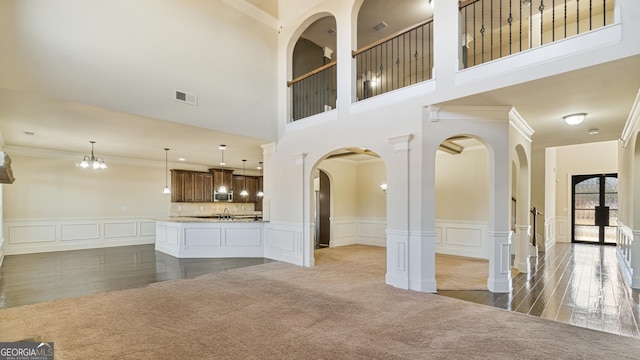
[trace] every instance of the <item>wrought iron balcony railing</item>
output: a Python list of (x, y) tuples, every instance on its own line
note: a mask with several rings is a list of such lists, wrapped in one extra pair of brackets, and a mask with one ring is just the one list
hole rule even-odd
[(433, 22), (431, 18), (380, 40), (353, 52), (352, 55), (356, 62), (357, 70), (357, 99), (361, 100), (384, 93), (431, 79), (433, 63)]
[(469, 67), (579, 34), (613, 23), (613, 12), (614, 0), (472, 0), (461, 2), (459, 7), (462, 24), (462, 61), (465, 67)]

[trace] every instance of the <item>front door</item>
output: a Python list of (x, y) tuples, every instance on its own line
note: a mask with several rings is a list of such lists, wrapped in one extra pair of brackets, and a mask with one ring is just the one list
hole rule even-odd
[(572, 177), (572, 243), (591, 243), (616, 245), (616, 236), (618, 201), (618, 183), (617, 174), (596, 174), (592, 175), (576, 175)]

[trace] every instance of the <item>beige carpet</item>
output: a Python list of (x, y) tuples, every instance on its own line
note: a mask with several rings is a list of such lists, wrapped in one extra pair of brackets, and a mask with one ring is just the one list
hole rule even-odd
[(193, 279), (156, 283), (143, 288), (115, 291), (44, 303), (0, 310), (0, 341), (17, 341), (23, 339), (55, 342), (56, 360), (71, 359), (637, 359), (640, 352), (640, 340), (608, 334), (436, 295), (400, 290), (384, 284), (385, 266), (369, 247), (355, 247), (349, 252), (326, 248), (317, 256), (318, 264), (315, 268), (304, 268), (277, 262), (206, 275)]
[(488, 290), (487, 284), (488, 274), (488, 268), (489, 264), (487, 260), (465, 257), (442, 254), (436, 254), (436, 282), (437, 290)]

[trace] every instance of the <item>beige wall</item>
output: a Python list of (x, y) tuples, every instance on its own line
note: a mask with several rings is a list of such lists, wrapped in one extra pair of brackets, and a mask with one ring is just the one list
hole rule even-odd
[(330, 179), (331, 188), (332, 214), (333, 217), (359, 217), (357, 207), (358, 190), (357, 175), (357, 163), (347, 160), (336, 159), (332, 160), (325, 160), (317, 167), (326, 172)]
[(4, 186), (4, 220), (18, 219), (85, 218), (89, 217), (156, 216), (165, 216), (169, 215), (170, 196), (162, 194), (165, 180), (164, 167), (144, 167), (109, 163), (107, 158), (108, 169), (97, 171), (77, 167), (77, 161), (12, 155), (12, 166), (16, 180), (12, 185)]
[(383, 183), (386, 183), (386, 167), (383, 161), (379, 159), (359, 163), (357, 171), (358, 194), (357, 201), (357, 211), (360, 217), (372, 218), (381, 217), (386, 217), (386, 195), (379, 186)]
[(436, 159), (436, 219), (445, 220), (489, 221), (489, 182), (488, 153), (485, 147), (466, 148), (460, 155), (452, 155), (439, 152)]
[(556, 216), (561, 222), (557, 225), (565, 228), (563, 229), (558, 229), (558, 234), (556, 240), (559, 242), (569, 242), (571, 231), (571, 175), (606, 173), (618, 173), (618, 146), (617, 141), (608, 141), (557, 147), (556, 150), (556, 176), (555, 183), (556, 187), (555, 191), (556, 195), (555, 208)]

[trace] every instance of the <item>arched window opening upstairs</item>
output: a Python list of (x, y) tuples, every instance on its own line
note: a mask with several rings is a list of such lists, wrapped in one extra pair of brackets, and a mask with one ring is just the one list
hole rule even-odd
[(358, 13), (357, 28), (357, 49), (352, 54), (356, 64), (356, 89), (357, 99), (361, 100), (407, 86), (431, 79), (433, 63), (433, 14), (434, 8), (431, 1), (421, 0), (365, 0)]
[(296, 43), (293, 51), (292, 66), (292, 80), (286, 84), (290, 88), (291, 104), (291, 122), (334, 109), (336, 105), (337, 94), (336, 71), (336, 47), (337, 39), (336, 21), (333, 16), (326, 16), (317, 20), (307, 27)]

